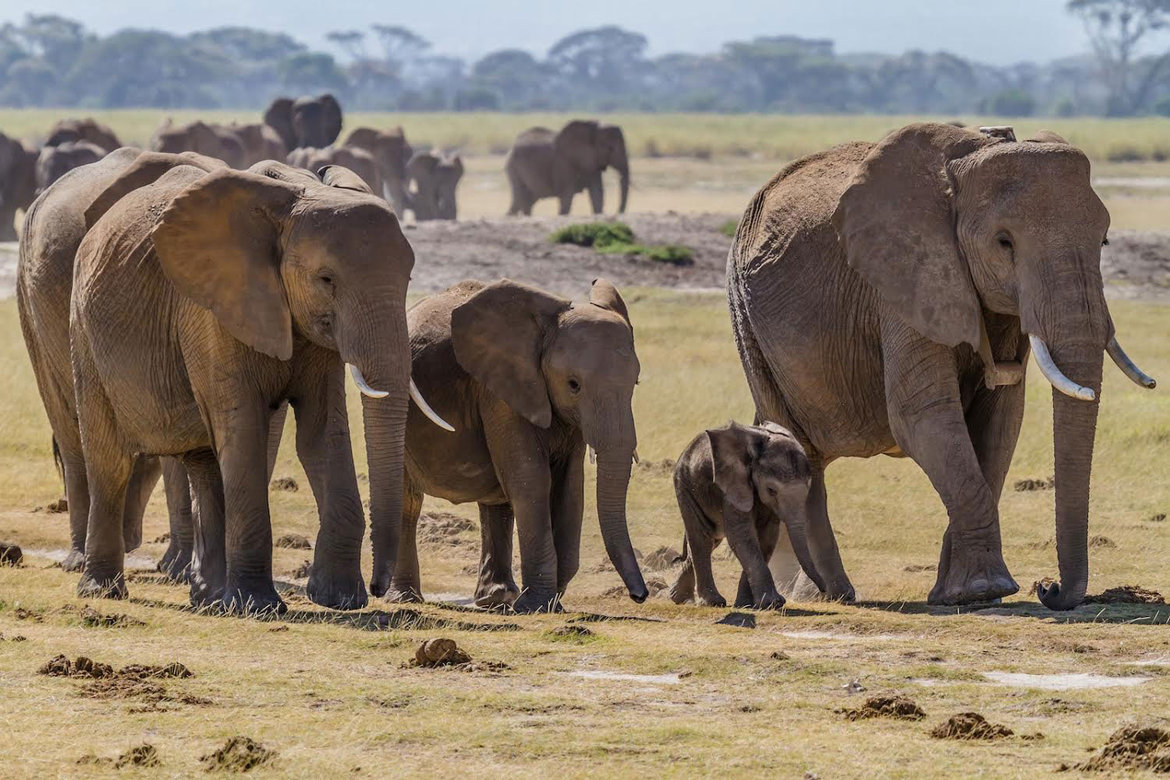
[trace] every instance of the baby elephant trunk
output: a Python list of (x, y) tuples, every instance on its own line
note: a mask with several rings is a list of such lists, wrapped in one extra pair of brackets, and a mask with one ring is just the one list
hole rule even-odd
[(808, 546), (806, 523), (802, 514), (798, 516), (791, 516), (785, 522), (791, 546), (796, 557), (805, 574), (817, 587), (822, 593), (826, 592), (826, 587), (823, 579), (816, 568)]

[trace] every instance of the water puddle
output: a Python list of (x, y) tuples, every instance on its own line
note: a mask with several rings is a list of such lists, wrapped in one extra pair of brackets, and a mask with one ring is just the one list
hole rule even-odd
[(893, 635), (878, 634), (874, 635), (862, 635), (839, 632), (809, 630), (807, 631), (791, 631), (781, 632), (781, 635), (791, 639), (816, 640), (859, 641), (887, 641), (899, 638)]
[(984, 676), (992, 682), (1013, 687), (1058, 691), (1067, 690), (1096, 689), (1118, 687), (1133, 687), (1150, 681), (1151, 677), (1114, 677), (1085, 673), (1041, 675), (1023, 673), (985, 672)]
[(647, 675), (623, 673), (598, 670), (584, 670), (565, 673), (569, 676), (592, 680), (602, 680), (649, 684), (670, 685), (681, 683), (682, 675), (677, 673), (672, 673), (657, 675)]

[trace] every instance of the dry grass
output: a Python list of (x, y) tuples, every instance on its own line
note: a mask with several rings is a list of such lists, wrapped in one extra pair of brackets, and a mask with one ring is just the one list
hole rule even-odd
[[(592, 775), (729, 774), (779, 776), (1040, 776), (1081, 760), (1124, 723), (1164, 711), (1170, 683), (1165, 667), (1129, 664), (1170, 656), (1170, 615), (1164, 606), (1095, 606), (1067, 616), (1047, 613), (1027, 594), (1009, 600), (1000, 616), (931, 614), (922, 603), (934, 573), (905, 569), (934, 563), (945, 522), (938, 499), (913, 463), (883, 459), (837, 463), (829, 472), (831, 512), (862, 606), (800, 604), (784, 613), (760, 614), (756, 630), (713, 625), (727, 611), (674, 606), (659, 597), (642, 606), (601, 594), (619, 583), (615, 574), (591, 571), (604, 556), (589, 496), (581, 573), (568, 591), (567, 609), (660, 620), (589, 622), (595, 636), (566, 638), (553, 632), (575, 615), (511, 618), (467, 613), (433, 604), (393, 617), (384, 603), (357, 614), (326, 613), (293, 593), (290, 616), (275, 623), (191, 614), (183, 589), (133, 580), (130, 602), (95, 605), (103, 612), (124, 612), (147, 625), (88, 629), (69, 611), (76, 579), (32, 554), (21, 569), (0, 568), (0, 635), (25, 642), (0, 641), (0, 773), (18, 776), (82, 773), (73, 763), (85, 754), (114, 758), (142, 742), (153, 744), (167, 774), (194, 774), (200, 758), (241, 733), (278, 752), (273, 762), (253, 772), (273, 776), (333, 775), (359, 768), (367, 774)], [(751, 414), (721, 295), (626, 289), (644, 369), (635, 407), (643, 460), (673, 458), (699, 429)], [(1170, 594), (1170, 525), (1146, 520), (1170, 508), (1170, 396), (1140, 391), (1111, 369), (1106, 378), (1094, 478), (1092, 531), (1117, 543), (1093, 550), (1093, 591), (1130, 582)], [(67, 539), (65, 517), (27, 511), (58, 496), (45, 423), (16, 325), (15, 306), (0, 302), (0, 538), (34, 549), (61, 548)], [(207, 705), (84, 699), (79, 681), (37, 676), (36, 668), (59, 653), (118, 665), (184, 663), (196, 677), (162, 682), (170, 694), (211, 700)], [(1002, 505), (1006, 559), (1021, 585), (1055, 572), (1051, 491), (1006, 493)], [(630, 493), (631, 534), (641, 551), (678, 544), (682, 531), (667, 473), (638, 469)], [(1170, 308), (1117, 303), (1113, 314), (1131, 354), (1156, 376), (1170, 377)], [(1024, 431), (1009, 482), (1051, 474), (1050, 392), (1033, 374)], [(462, 544), (423, 547), (424, 589), (429, 594), (468, 594), (474, 579), (461, 570), (476, 559), (478, 534), (461, 533)], [(987, 671), (1148, 676), (1138, 687), (1058, 692), (993, 685), (981, 676)], [(1046, 740), (947, 744), (944, 750), (928, 733), (953, 713), (971, 710), (1023, 734), (1041, 731)], [(453, 637), (476, 661), (505, 663), (510, 669), (475, 672), (403, 668), (421, 641), (437, 636)], [(858, 707), (867, 695), (908, 694), (928, 715), (919, 724), (878, 718), (850, 723), (834, 710)], [(272, 493), (275, 533), (316, 534), (316, 514), (309, 491)], [(161, 494), (148, 510), (146, 540), (166, 530)], [(305, 551), (278, 549), (275, 570), (283, 577), (306, 557)], [(725, 595), (735, 592), (733, 563), (717, 553), (717, 575)], [(288, 445), (275, 472), (306, 483)], [(577, 676), (585, 671), (681, 677), (613, 680)], [(427, 507), (475, 517), (474, 508), (428, 500)], [(519, 624), (519, 631), (470, 631), (499, 623)], [(156, 558), (163, 545), (149, 543), (140, 554)], [(358, 433), (354, 451), (364, 471), (364, 449)], [(41, 617), (17, 619), (18, 605)], [(438, 619), (471, 624), (438, 629)], [(854, 680), (869, 693), (847, 693)], [(358, 432), (358, 404), (349, 405)]]

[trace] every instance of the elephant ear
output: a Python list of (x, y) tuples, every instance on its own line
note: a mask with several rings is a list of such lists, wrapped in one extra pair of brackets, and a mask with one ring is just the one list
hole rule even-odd
[(1054, 143), (1068, 145), (1069, 143), (1065, 138), (1050, 130), (1042, 129), (1035, 133), (1035, 135), (1028, 139), (1029, 142), (1042, 143)]
[(329, 92), (317, 97), (323, 111), (323, 128), (325, 132), (326, 146), (334, 143), (340, 134), (343, 122), (342, 109), (336, 98)]
[(445, 157), (443, 162), (452, 173), (456, 183), (460, 180), (464, 174), (464, 166), (460, 154), (453, 154)]
[(285, 145), (286, 149), (290, 151), (294, 150), (298, 145), (292, 119), (294, 101), (287, 97), (279, 97), (273, 100), (263, 116), (263, 122), (275, 130)]
[(453, 310), (451, 319), (452, 339), (456, 358), (462, 368), (524, 418), (540, 428), (548, 428), (552, 419), (552, 410), (542, 369), (543, 346), (546, 332), (554, 326), (560, 314), (569, 308), (570, 302), (528, 285), (503, 279), (485, 287)]
[(759, 426), (770, 434), (794, 440), (796, 439), (792, 432), (788, 429), (774, 422), (767, 421), (760, 424)]
[(223, 161), (193, 152), (186, 152), (175, 154), (156, 152), (141, 152), (125, 170), (99, 194), (86, 210), (84, 216), (87, 230), (93, 226), (111, 207), (129, 193), (154, 182), (169, 170), (181, 165), (187, 165), (209, 172), (228, 167)]
[(365, 181), (353, 171), (341, 165), (327, 165), (317, 170), (317, 175), (324, 184), (331, 187), (350, 190), (373, 195), (373, 191)]
[(593, 280), (590, 292), (590, 303), (596, 306), (610, 310), (618, 314), (629, 324), (631, 323), (627, 307), (616, 287), (605, 278), (598, 278)]
[[(273, 160), (263, 160), (252, 165), (246, 170), (257, 175), (275, 179), (293, 184), (319, 184), (319, 179), (310, 172), (302, 167), (292, 165)], [(295, 154), (299, 155), (305, 150), (298, 150)]]
[(600, 170), (604, 163), (599, 158), (600, 127), (598, 122), (589, 120), (572, 120), (555, 136), (554, 145), (558, 156), (571, 161), (575, 169), (583, 171), (591, 171)]
[(912, 124), (887, 136), (871, 150), (839, 201), (832, 220), (842, 242), (848, 262), (908, 324), (930, 340), (952, 347), (964, 342), (979, 346), (981, 309), (970, 272), (960, 252), (956, 236), (948, 163), (983, 147), (1001, 141), (947, 124)]
[(281, 228), (304, 189), (289, 182), (230, 169), (217, 171), (195, 182), (175, 197), (163, 215), (152, 234), (161, 268), (179, 292), (210, 311), (233, 336), (258, 351), (283, 361), (292, 357), (291, 316), (280, 271), (279, 240)]
[(435, 170), (440, 162), (439, 156), (431, 152), (417, 152), (410, 159), (407, 165), (408, 173), (417, 180), (426, 181), (430, 181), (433, 177)]
[(754, 504), (755, 496), (751, 481), (751, 469), (757, 436), (745, 427), (732, 422), (725, 427), (706, 431), (711, 450), (714, 482), (723, 494), (725, 501), (740, 512), (750, 512)]

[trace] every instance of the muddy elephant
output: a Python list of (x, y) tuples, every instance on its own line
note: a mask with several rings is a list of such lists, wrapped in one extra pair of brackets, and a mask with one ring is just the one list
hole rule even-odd
[[(597, 509), (605, 546), (632, 599), (642, 603), (648, 595), (627, 531), (626, 496), (637, 439), (630, 399), (640, 371), (626, 306), (612, 284), (596, 279), (587, 301), (573, 302), (533, 287), (506, 280), (487, 285), (469, 280), (418, 303), (409, 311), (413, 376), (440, 415), (456, 424), (456, 432), (439, 431), (412, 409), (407, 420), (407, 474), (398, 561), (391, 579), (375, 578), (377, 592), (385, 588), (393, 600), (422, 600), (415, 535), (424, 493), (458, 503), (474, 501), (479, 505), (483, 549), (475, 601), (482, 606), (512, 605), (518, 613), (555, 609), (578, 568), (584, 497), (584, 462), (587, 444), (597, 452)], [(512, 575), (513, 522), (519, 529), (523, 592), (518, 591)]]
[(277, 132), (289, 151), (303, 147), (324, 148), (333, 144), (339, 136), (342, 125), (342, 109), (335, 97), (328, 93), (315, 97), (302, 97), (295, 100), (285, 97), (278, 97), (271, 103), (263, 116), (263, 121)]
[(708, 429), (693, 439), (677, 461), (672, 480), (685, 531), (684, 565), (669, 595), (676, 604), (696, 598), (701, 605), (727, 606), (715, 583), (711, 564), (712, 551), (725, 537), (742, 570), (735, 607), (779, 609), (786, 601), (778, 592), (768, 564), (779, 540), (782, 525), (787, 531), (787, 540), (805, 573), (822, 591), (825, 586), (813, 563), (807, 541), (805, 516), (812, 472), (803, 449), (789, 431), (772, 423), (749, 427), (732, 422), (720, 428)]
[(425, 221), (437, 219), (452, 220), (457, 219), (456, 190), (464, 172), (462, 160), (458, 154), (445, 154), (434, 152), (420, 152), (413, 155), (407, 167), (413, 185), (408, 196), (417, 221)]
[(267, 160), (284, 161), (288, 155), (288, 150), (278, 133), (271, 127), (263, 123), (239, 124), (232, 124), (218, 127), (234, 134), (238, 138), (243, 150), (243, 167), (248, 167)]
[(15, 221), (18, 210), (27, 210), (36, 196), (36, 166), (38, 150), (27, 146), (20, 141), (0, 133), (0, 241), (16, 241), (18, 237)]
[(51, 128), (43, 146), (57, 146), (70, 142), (87, 142), (99, 147), (107, 154), (123, 146), (111, 128), (91, 118), (77, 119), (72, 118), (57, 121)]
[(347, 136), (343, 145), (347, 147), (364, 149), (374, 157), (382, 183), (382, 194), (391, 204), (397, 214), (401, 217), (409, 207), (407, 189), (409, 182), (407, 171), (407, 164), (413, 154), (413, 150), (407, 141), (402, 128), (398, 127), (383, 131), (365, 127), (356, 129)]
[(305, 147), (294, 150), (287, 157), (288, 164), (315, 174), (329, 166), (340, 166), (356, 173), (372, 194), (382, 197), (383, 186), (378, 167), (372, 155), (364, 149), (342, 146), (320, 149)]
[(36, 165), (36, 190), (38, 194), (42, 192), (68, 172), (75, 168), (95, 162), (106, 156), (106, 150), (88, 141), (66, 141), (54, 146), (44, 146), (39, 152)]
[(518, 136), (505, 161), (505, 169), (511, 188), (512, 199), (508, 215), (531, 214), (534, 202), (543, 198), (556, 197), (559, 201), (559, 215), (569, 214), (575, 193), (588, 190), (593, 213), (601, 214), (604, 208), (603, 171), (608, 167), (614, 168), (620, 176), (620, 200), (618, 212), (625, 213), (630, 182), (629, 162), (624, 135), (620, 127), (600, 124), (596, 121), (572, 120), (557, 133), (542, 127), (529, 129)]
[(246, 153), (242, 140), (230, 129), (215, 125), (210, 125), (200, 120), (184, 125), (176, 125), (167, 117), (156, 130), (150, 141), (150, 148), (154, 151), (175, 154), (183, 152), (192, 152), (222, 160), (231, 168), (242, 169), (246, 167)]
[(357, 608), (368, 602), (359, 562), (365, 523), (351, 453), (344, 393), (345, 365), (362, 391), (370, 480), (370, 512), (378, 567), (396, 553), (407, 407), (412, 394), (404, 301), (414, 255), (392, 211), (349, 171), (333, 169), (323, 182), (284, 164), (268, 162), (250, 172), (180, 166), (119, 198), (90, 228), (77, 251), (70, 323), (75, 392), (90, 499), (81, 595), (124, 597), (122, 511), (136, 453), (179, 456), (188, 473), (197, 513), (191, 576), (191, 601), (239, 612), (284, 611), (272, 581), (272, 543), (265, 469), (272, 413), (287, 399), (297, 418), (297, 450), (317, 500), (321, 523), (308, 590), (313, 602), (336, 608)]
[[(737, 345), (759, 418), (773, 420), (792, 430), (808, 452), (814, 475), (808, 515), (815, 564), (833, 597), (851, 597), (854, 591), (840, 559), (826, 508), (824, 467), (839, 457), (909, 456), (925, 471), (946, 507), (949, 520), (930, 604), (961, 604), (1001, 598), (1019, 590), (1003, 561), (997, 505), (1019, 434), (1024, 407), (1024, 374), (1029, 351), (1053, 387), (1057, 545), (1061, 582), (1040, 590), (1040, 600), (1052, 609), (1070, 609), (1083, 601), (1088, 581), (1087, 529), (1089, 485), (1104, 353), (1108, 353), (1136, 383), (1154, 386), (1129, 360), (1117, 342), (1103, 290), (1099, 259), (1110, 216), (1091, 186), (1089, 161), (1082, 152), (1050, 132), (1021, 143), (1004, 127), (993, 135), (941, 124), (913, 124), (891, 133), (878, 143), (851, 143), (796, 161), (785, 168), (756, 195), (740, 221), (728, 262), (728, 293)], [(778, 583), (796, 570), (790, 556), (776, 555), (772, 563)]]

